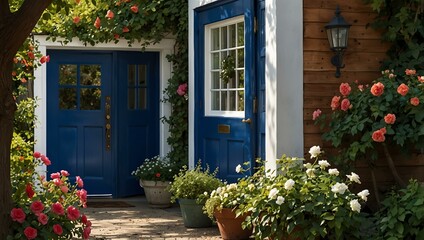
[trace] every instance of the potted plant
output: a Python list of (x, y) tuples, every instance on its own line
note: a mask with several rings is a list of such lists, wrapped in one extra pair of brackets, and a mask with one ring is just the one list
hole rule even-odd
[(213, 190), (224, 184), (216, 176), (217, 170), (211, 173), (207, 167), (204, 171), (199, 163), (195, 168), (188, 170), (185, 166), (174, 178), (174, 180), (170, 186), (170, 190), (173, 195), (172, 200), (174, 201), (178, 199), (184, 223), (185, 226), (190, 228), (209, 227), (212, 225), (212, 221), (203, 212), (202, 208), (206, 199)]
[(139, 179), (140, 185), (144, 190), (146, 197), (148, 203), (150, 207), (157, 208), (166, 208), (171, 206), (171, 194), (168, 189), (173, 177), (177, 172), (176, 166), (166, 159), (161, 159), (160, 156), (156, 156), (152, 158), (146, 158), (143, 163), (132, 172), (132, 175), (136, 176)]
[(252, 178), (257, 192), (249, 199), (248, 203), (241, 208), (240, 214), (248, 212), (251, 214), (244, 224), (253, 228), (253, 234), (256, 239), (348, 239), (361, 239), (361, 226), (367, 220), (361, 210), (361, 204), (367, 201), (368, 189), (355, 194), (348, 189), (350, 184), (360, 184), (360, 177), (354, 173), (344, 176), (335, 168), (331, 168), (329, 161), (317, 159), (321, 152), (319, 145), (310, 148), (312, 163), (305, 163), (304, 159), (288, 157), (284, 155), (278, 161), (278, 175), (271, 172), (266, 173), (262, 166)]

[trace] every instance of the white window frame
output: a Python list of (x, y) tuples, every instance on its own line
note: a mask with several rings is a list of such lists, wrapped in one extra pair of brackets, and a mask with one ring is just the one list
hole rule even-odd
[[(205, 49), (204, 56), (205, 60), (204, 79), (204, 95), (205, 101), (204, 106), (205, 112), (205, 116), (229, 117), (238, 118), (245, 118), (246, 101), (244, 101), (244, 111), (230, 111), (212, 110), (211, 93), (211, 59), (210, 55), (211, 51), (211, 31), (212, 29), (239, 23), (243, 22), (245, 27), (246, 22), (243, 15), (227, 19), (211, 24), (205, 25)], [(244, 58), (246, 55), (246, 47), (244, 41)], [(246, 83), (245, 81), (244, 90), (244, 94), (246, 94)], [(244, 67), (244, 75), (245, 73), (245, 64)], [(244, 39), (245, 37), (245, 30), (244, 31)], [(246, 79), (244, 76), (244, 82)]]

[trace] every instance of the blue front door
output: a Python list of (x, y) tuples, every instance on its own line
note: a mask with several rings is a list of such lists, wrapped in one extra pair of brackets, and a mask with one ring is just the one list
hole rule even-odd
[(142, 53), (71, 51), (52, 50), (47, 52), (52, 59), (47, 66), (47, 79), (48, 83), (47, 96), (47, 153), (53, 163), (48, 169), (49, 173), (56, 172), (64, 169), (69, 171), (73, 177), (80, 175), (84, 180), (84, 186), (90, 195), (111, 196), (126, 196), (140, 193), (140, 189), (137, 185), (137, 180), (130, 175), (137, 165), (141, 164), (146, 157), (151, 157), (158, 154), (159, 150), (158, 81), (158, 53)]
[(250, 163), (250, 169), (253, 169), (256, 147), (256, 131), (258, 124), (255, 67), (255, 38), (254, 29), (255, 9), (253, 0), (238, 0), (236, 1), (218, 1), (195, 9), (195, 86), (196, 90), (195, 135), (195, 160), (199, 159), (212, 169), (219, 168), (219, 177), (233, 182), (242, 175), (235, 172), (237, 164)]

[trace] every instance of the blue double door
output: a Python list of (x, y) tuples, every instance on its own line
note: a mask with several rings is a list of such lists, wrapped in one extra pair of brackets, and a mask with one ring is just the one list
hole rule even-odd
[[(200, 160), (212, 169), (219, 168), (219, 177), (230, 182), (237, 181), (244, 174), (236, 172), (237, 164), (249, 169), (245, 174), (251, 174), (255, 166), (255, 158), (264, 158), (265, 154), (265, 17), (265, 0), (221, 0), (197, 8), (194, 13), (195, 73), (195, 159)], [(244, 166), (244, 162), (250, 165)]]
[(137, 179), (130, 175), (145, 159), (159, 154), (159, 53), (151, 52), (120, 52), (51, 50), (47, 52), (51, 59), (47, 66), (47, 153), (53, 164), (48, 167), (48, 174), (64, 169), (71, 173), (72, 179), (76, 176), (81, 176), (84, 181), (84, 187), (90, 195), (120, 197), (141, 194)]

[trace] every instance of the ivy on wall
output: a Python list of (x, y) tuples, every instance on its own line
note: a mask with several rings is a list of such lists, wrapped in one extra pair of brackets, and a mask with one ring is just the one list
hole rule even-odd
[[(52, 40), (58, 40), (59, 37), (64, 39), (65, 44), (76, 37), (86, 44), (94, 45), (100, 43), (117, 42), (121, 39), (125, 39), (130, 46), (143, 48), (150, 44), (154, 44), (167, 37), (175, 38), (174, 54), (167, 56), (169, 61), (173, 64), (173, 76), (169, 79), (168, 86), (165, 90), (166, 97), (163, 101), (170, 103), (172, 111), (170, 117), (163, 117), (161, 120), (169, 124), (170, 137), (166, 140), (171, 147), (169, 158), (178, 164), (183, 165), (187, 164), (188, 158), (188, 103), (186, 94), (181, 95), (177, 93), (178, 88), (188, 82), (188, 1), (184, 0), (83, 0), (75, 0), (70, 8), (62, 8), (58, 10), (53, 6), (44, 13), (35, 30), (39, 33), (48, 34)], [(143, 41), (140, 46), (139, 41)]]

